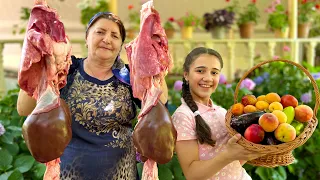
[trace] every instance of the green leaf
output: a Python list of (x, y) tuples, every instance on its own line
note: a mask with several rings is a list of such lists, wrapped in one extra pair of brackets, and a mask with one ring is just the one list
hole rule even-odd
[(267, 168), (259, 167), (258, 167), (255, 172), (257, 174), (258, 174), (261, 179), (262, 180), (269, 180), (268, 177), (268, 175), (269, 173)]
[(19, 170), (14, 170), (9, 177), (8, 180), (23, 180), (24, 179), (23, 176)]
[(137, 168), (138, 174), (141, 180), (142, 177), (143, 165), (143, 163), (137, 163)]
[(15, 144), (5, 144), (4, 143), (3, 148), (8, 150), (8, 153), (9, 151), (11, 155), (14, 156), (18, 154), (19, 150), (19, 146), (18, 145), (14, 143)]
[(0, 137), (0, 141), (2, 141), (4, 143), (9, 144), (13, 144), (13, 142), (14, 136), (9, 132), (7, 132), (1, 136)]
[(29, 152), (28, 148), (25, 143), (25, 141), (22, 141), (19, 145), (19, 146), (21, 150), (21, 151), (28, 152)]
[(26, 156), (22, 156), (16, 159), (14, 163), (14, 167), (20, 171), (22, 173), (29, 171), (32, 167), (35, 161), (35, 160), (32, 156), (28, 156), (28, 155)]
[(164, 165), (158, 165), (158, 168), (159, 180), (171, 180), (173, 176), (173, 175), (170, 169)]
[(9, 171), (7, 172), (6, 172), (0, 175), (0, 180), (8, 180), (9, 176), (15, 171)]
[(6, 149), (2, 148), (0, 148), (0, 158), (1, 156), (0, 166), (7, 166), (11, 165), (13, 158), (13, 157)]
[(0, 166), (0, 171), (5, 172), (9, 170), (14, 166), (10, 165), (7, 165), (9, 166)]
[(34, 176), (38, 179), (42, 179), (43, 176), (45, 172), (46, 168), (47, 167), (43, 164), (36, 162), (32, 169)]

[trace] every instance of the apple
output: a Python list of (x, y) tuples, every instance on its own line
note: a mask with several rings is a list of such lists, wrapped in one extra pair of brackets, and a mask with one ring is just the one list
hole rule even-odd
[(290, 106), (294, 107), (298, 106), (298, 100), (293, 96), (288, 94), (286, 95), (285, 95), (281, 97), (281, 104), (282, 104), (284, 108)]
[(283, 142), (288, 142), (293, 141), (296, 137), (296, 132), (295, 128), (291, 125), (287, 123), (281, 123), (274, 132), (275, 138), (280, 141)]
[(295, 107), (295, 119), (300, 122), (305, 123), (303, 122), (307, 122), (311, 120), (313, 116), (313, 111), (309, 106), (305, 105), (297, 105), (299, 106)]
[(251, 125), (245, 130), (244, 137), (249, 141), (257, 144), (261, 142), (264, 138), (265, 132), (261, 126), (257, 124), (253, 124)]
[(262, 127), (265, 132), (271, 132), (275, 130), (278, 126), (279, 125), (279, 121), (276, 115), (271, 113), (266, 113), (261, 116), (260, 117), (258, 122), (261, 127)]

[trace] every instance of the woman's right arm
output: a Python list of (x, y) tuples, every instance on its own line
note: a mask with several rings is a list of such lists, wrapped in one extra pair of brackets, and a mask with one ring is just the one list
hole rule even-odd
[(33, 111), (36, 106), (36, 100), (29, 96), (24, 90), (20, 89), (17, 102), (17, 110), (19, 115), (22, 116), (28, 116)]

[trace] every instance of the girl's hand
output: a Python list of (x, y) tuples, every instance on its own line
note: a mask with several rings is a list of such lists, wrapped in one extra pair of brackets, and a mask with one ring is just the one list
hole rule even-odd
[(237, 143), (241, 136), (240, 134), (237, 134), (228, 140), (228, 141), (226, 145), (226, 151), (228, 152), (229, 158), (231, 158), (233, 160), (240, 160), (249, 161), (265, 155), (267, 154), (251, 151), (246, 149), (242, 146)]

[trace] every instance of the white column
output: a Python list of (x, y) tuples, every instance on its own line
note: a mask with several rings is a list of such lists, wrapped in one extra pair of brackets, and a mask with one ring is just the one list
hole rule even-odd
[(274, 42), (268, 42), (269, 54), (270, 60), (271, 58), (272, 60), (275, 55), (275, 49), (276, 43)]
[(255, 44), (256, 46), (255, 42), (250, 42), (246, 45), (248, 45), (249, 55), (249, 59), (248, 57), (249, 61), (249, 68), (253, 67), (254, 65), (255, 50)]
[(317, 42), (309, 42), (307, 45), (307, 60), (308, 64), (312, 65), (310, 66), (315, 66), (315, 48), (317, 44)]
[(3, 60), (3, 55), (4, 43), (0, 43), (0, 97), (3, 97), (5, 94), (4, 95), (5, 91), (5, 86), (4, 75)]
[(227, 43), (229, 58), (228, 67), (226, 68), (227, 70), (227, 77), (228, 81), (230, 81), (234, 79), (235, 67), (234, 69), (235, 61), (234, 63), (235, 55), (235, 43), (233, 42), (229, 42)]

